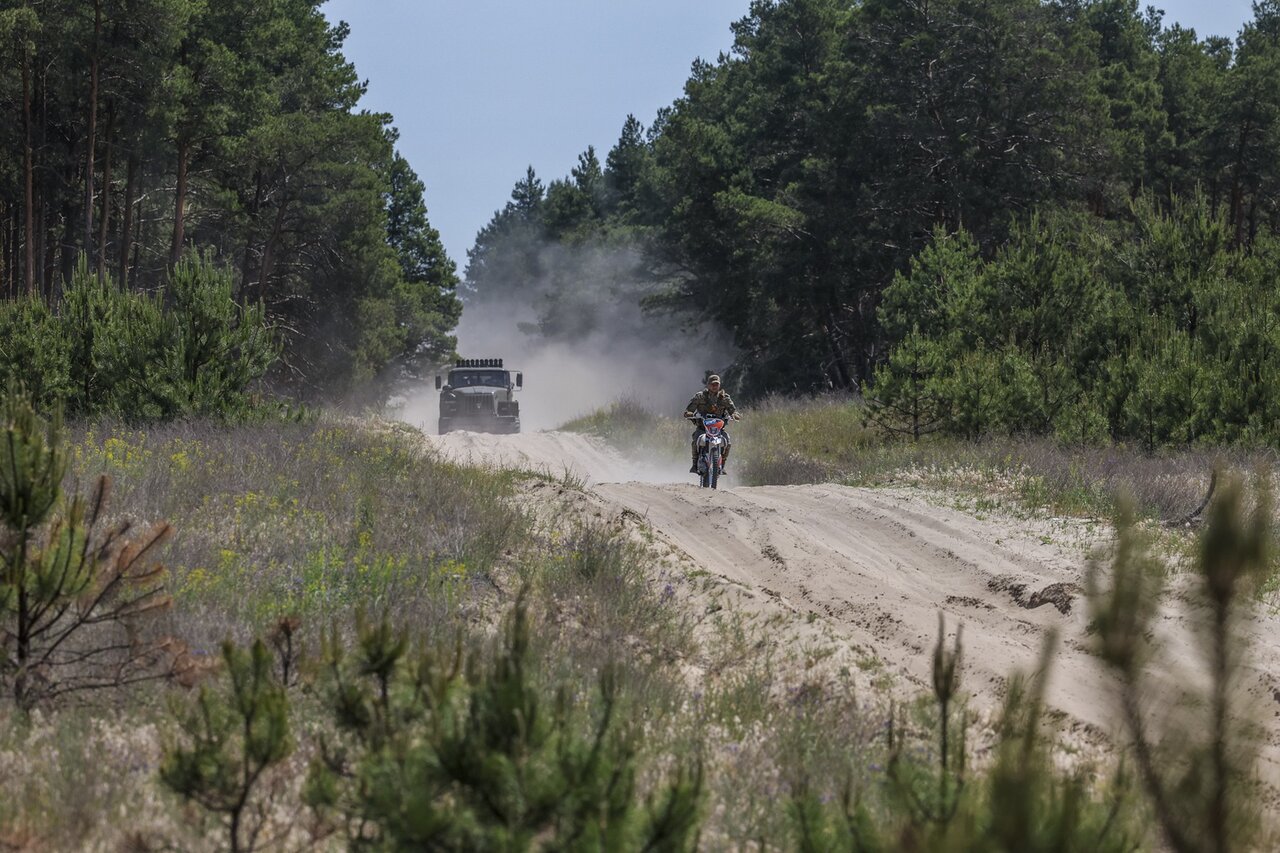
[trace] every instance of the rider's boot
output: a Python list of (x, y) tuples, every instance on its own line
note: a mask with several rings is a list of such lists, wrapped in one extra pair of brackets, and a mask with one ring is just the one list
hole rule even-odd
[(695, 443), (692, 449), (690, 473), (697, 474), (698, 473), (698, 458), (697, 447)]

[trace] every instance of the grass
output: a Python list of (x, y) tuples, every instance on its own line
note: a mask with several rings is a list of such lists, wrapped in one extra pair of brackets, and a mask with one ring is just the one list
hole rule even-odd
[[(910, 820), (893, 796), (886, 769), (896, 760), (924, 774), (934, 760), (928, 714), (906, 726), (907, 749), (897, 756), (886, 736), (894, 713), (883, 668), (864, 654), (841, 666), (829, 647), (782, 643), (777, 624), (756, 622), (716, 599), (714, 578), (659, 565), (642, 527), (614, 520), (585, 521), (575, 509), (581, 491), (560, 483), (561, 507), (526, 512), (523, 491), (537, 475), (459, 467), (434, 455), (415, 431), (395, 426), (322, 419), (314, 423), (228, 427), (198, 422), (137, 430), (108, 425), (82, 426), (73, 434), (74, 480), (108, 472), (116, 484), (111, 511), (117, 518), (168, 519), (177, 531), (166, 555), (175, 596), (170, 630), (210, 656), (221, 640), (262, 636), (282, 614), (299, 616), (304, 649), (301, 682), (290, 690), (297, 754), (270, 784), (269, 818), (291, 843), (341, 850), (337, 836), (317, 836), (298, 795), (304, 766), (331, 731), (314, 691), (318, 634), (332, 626), (349, 635), (357, 613), (385, 614), (429, 648), (445, 648), (460, 633), (471, 647), (486, 647), (517, 588), (530, 588), (539, 686), (592, 717), (596, 679), (607, 667), (616, 674), (621, 712), (640, 756), (639, 796), (654, 788), (678, 759), (698, 759), (707, 775), (702, 844), (707, 849), (794, 849), (800, 842), (795, 811), (806, 796), (820, 812), (852, 789), (882, 826)], [(50, 708), (26, 719), (0, 706), (0, 847), (196, 849), (206, 844), (207, 823), (160, 788), (156, 775), (162, 749), (177, 736), (168, 706), (191, 701), (177, 686), (149, 687), (107, 696), (90, 706)], [(744, 475), (765, 483), (769, 472), (790, 473), (752, 447), (806, 455), (812, 468), (851, 483), (982, 483), (971, 471), (1021, 471), (1008, 488), (1027, 480), (1057, 501), (1079, 483), (1098, 489), (1135, 471), (1133, 460), (1056, 471), (1052, 455), (1036, 460), (1034, 446), (1003, 458), (987, 447), (958, 465), (943, 462), (940, 447), (888, 446), (862, 428), (848, 402), (827, 400), (788, 409), (778, 400), (752, 411), (738, 429)], [(688, 437), (683, 423), (634, 413), (621, 406), (577, 426), (654, 449)]]
[[(232, 427), (200, 421), (139, 430), (108, 424), (72, 428), (69, 491), (105, 472), (113, 479), (110, 519), (169, 520), (176, 532), (163, 555), (175, 601), (165, 627), (215, 670), (222, 639), (243, 643), (268, 633), (281, 616), (299, 617), (303, 678), (293, 701), (302, 757), (312, 752), (326, 725), (309, 693), (321, 633), (333, 627), (350, 637), (357, 614), (385, 615), (427, 647), (446, 647), (459, 632), (482, 647), (520, 586), (532, 586), (538, 627), (535, 644), (542, 685), (592, 685), (606, 665), (619, 661), (619, 695), (634, 716), (695, 748), (694, 727), (674, 723), (689, 691), (677, 662), (692, 655), (690, 620), (676, 599), (682, 579), (652, 572), (643, 541), (602, 523), (566, 523), (570, 509), (546, 523), (520, 508), (517, 492), (538, 474), (457, 466), (435, 455), (417, 432), (394, 425), (325, 420), (311, 423), (270, 423)], [(168, 705), (189, 701), (180, 687), (152, 687), (94, 697), (86, 707), (55, 707), (25, 719), (0, 704), (0, 846), (117, 849), (124, 843), (193, 849), (208, 827), (161, 790), (155, 778), (162, 746), (176, 735)], [(288, 765), (296, 779), (277, 779), (280, 821), (305, 829), (297, 789), (305, 763)], [(650, 764), (667, 754), (665, 738), (645, 749)], [(115, 818), (127, 808), (131, 820), (124, 826)], [(559, 482), (570, 499), (574, 483)]]
[(175, 599), (174, 618), (201, 647), (214, 647), (228, 635), (239, 642), (264, 631), (280, 616), (298, 614), (313, 632), (360, 609), (402, 617), (431, 615), (433, 623), (454, 606), (461, 590), (485, 587), (486, 577), (518, 539), (527, 522), (508, 500), (514, 486), (508, 474), (452, 465), (434, 457), (415, 432), (397, 429), (365, 430), (334, 422), (253, 426), (230, 429), (199, 423), (157, 427), (145, 433), (113, 428), (87, 429), (73, 439), (74, 475), (84, 482), (100, 471), (113, 477), (112, 513), (120, 518), (169, 520), (177, 532), (166, 553)]
[[(855, 486), (916, 486), (951, 490), (972, 495), (991, 509), (998, 502), (1065, 515), (1109, 518), (1114, 514), (1118, 495), (1129, 494), (1144, 517), (1174, 522), (1194, 511), (1205, 497), (1214, 466), (1267, 471), (1274, 463), (1274, 452), (1194, 448), (1152, 456), (1134, 448), (1067, 446), (1051, 438), (1003, 437), (972, 441), (933, 436), (918, 442), (887, 436), (866, 423), (861, 402), (852, 397), (827, 396), (806, 398), (770, 397), (744, 410), (744, 419), (732, 426), (736, 481), (748, 485), (796, 485), (826, 482)], [(598, 435), (625, 452), (679, 456), (685, 451), (688, 432), (681, 420), (652, 414), (633, 401), (619, 400), (602, 410), (564, 425), (563, 429)]]
[(593, 413), (576, 418), (560, 426), (561, 430), (592, 435), (603, 439), (627, 456), (643, 459), (687, 458), (688, 437), (692, 430), (685, 421), (655, 414), (643, 405), (627, 398), (621, 398)]

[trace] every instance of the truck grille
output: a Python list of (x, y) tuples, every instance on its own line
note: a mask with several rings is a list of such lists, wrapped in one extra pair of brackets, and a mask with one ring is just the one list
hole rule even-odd
[(485, 395), (468, 395), (463, 398), (461, 409), (464, 414), (492, 414), (493, 410), (493, 404), (492, 397)]

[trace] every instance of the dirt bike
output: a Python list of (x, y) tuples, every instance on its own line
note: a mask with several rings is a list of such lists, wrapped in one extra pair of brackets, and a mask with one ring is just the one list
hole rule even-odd
[(728, 445), (728, 438), (724, 431), (726, 420), (720, 417), (709, 416), (700, 418), (689, 418), (695, 422), (700, 422), (704, 428), (697, 436), (698, 457), (697, 466), (701, 487), (718, 488), (718, 482), (723, 466), (724, 453)]

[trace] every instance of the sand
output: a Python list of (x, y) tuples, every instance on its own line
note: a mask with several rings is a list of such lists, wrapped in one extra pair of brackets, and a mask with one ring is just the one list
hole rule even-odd
[[(860, 654), (871, 654), (907, 683), (924, 688), (930, 681), (931, 654), (943, 612), (950, 635), (963, 622), (964, 685), (979, 706), (998, 703), (1010, 673), (1034, 669), (1050, 632), (1058, 637), (1047, 697), (1065, 727), (1096, 743), (1119, 738), (1112, 677), (1088, 651), (1088, 620), (1081, 590), (1088, 554), (1107, 543), (1114, 532), (1103, 522), (976, 507), (971, 499), (925, 489), (867, 489), (829, 485), (736, 487), (731, 476), (719, 491), (704, 490), (682, 469), (650, 469), (628, 462), (597, 440), (569, 433), (541, 432), (506, 437), (463, 433), (427, 437), (441, 452), (457, 460), (536, 469), (584, 482), (591, 499), (608, 514), (639, 516), (659, 539), (702, 571), (720, 576), (799, 623), (818, 625)], [(1265, 729), (1260, 768), (1264, 780), (1280, 781), (1280, 617), (1263, 612), (1246, 625), (1254, 643), (1241, 680)], [(1158, 628), (1165, 652), (1148, 673), (1152, 703), (1170, 705), (1179, 685), (1198, 682), (1204, 677), (1191, 611), (1182, 601), (1195, 578), (1178, 575)]]

